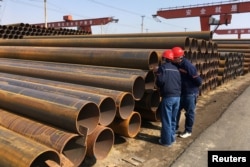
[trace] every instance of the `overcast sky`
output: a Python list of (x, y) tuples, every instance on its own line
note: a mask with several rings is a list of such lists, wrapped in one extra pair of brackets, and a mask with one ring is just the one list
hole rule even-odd
[[(159, 16), (157, 20), (152, 17), (153, 14), (156, 14), (159, 9), (171, 7), (181, 7), (191, 5), (198, 5), (219, 2), (229, 2), (229, 0), (226, 1), (218, 0), (144, 0), (46, 0), (47, 22), (59, 21), (63, 21), (63, 15), (72, 15), (74, 20), (107, 17), (114, 17), (115, 19), (119, 19), (118, 23), (110, 23), (104, 26), (92, 26), (92, 33), (95, 34), (132, 33), (140, 33), (143, 27), (143, 32), (168, 32), (199, 31), (201, 30), (199, 17), (192, 17), (173, 19), (166, 19)], [(41, 23), (45, 22), (45, 9), (44, 0), (2, 0), (0, 3), (1, 4), (0, 13), (0, 24), (27, 23), (31, 24), (36, 23)], [(240, 14), (233, 14), (231, 23), (228, 26), (222, 25), (217, 29), (249, 28), (250, 28), (250, 13), (242, 13)], [(232, 35), (228, 36), (222, 35), (214, 35), (214, 38), (237, 38), (237, 35)], [(242, 38), (249, 38), (249, 35), (241, 34)], [(244, 0), (234, 1), (237, 2), (246, 1)], [(219, 18), (215, 14), (214, 18)], [(214, 26), (211, 26), (211, 30), (213, 30)]]

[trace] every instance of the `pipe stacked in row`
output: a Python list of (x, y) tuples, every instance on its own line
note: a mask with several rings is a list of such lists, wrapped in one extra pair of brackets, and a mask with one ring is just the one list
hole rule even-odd
[(49, 36), (70, 35), (85, 35), (89, 34), (89, 32), (79, 31), (81, 30), (65, 29), (61, 29), (63, 28), (58, 29), (41, 27), (33, 25), (21, 23), (20, 24), (6, 25), (1, 25), (0, 28), (0, 38), (7, 39), (20, 39), (24, 37), (25, 36)]

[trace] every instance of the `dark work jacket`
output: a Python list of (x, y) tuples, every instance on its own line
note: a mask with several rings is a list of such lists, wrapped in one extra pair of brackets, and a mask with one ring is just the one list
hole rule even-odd
[(182, 61), (178, 66), (179, 70), (181, 74), (182, 84), (182, 95), (194, 94), (198, 94), (199, 92), (199, 88), (202, 84), (202, 78), (198, 75), (196, 67), (187, 59), (185, 58), (184, 57)]
[(159, 88), (161, 96), (164, 97), (180, 97), (181, 93), (181, 78), (180, 73), (176, 65), (173, 64), (169, 62), (167, 62), (163, 64), (158, 68), (156, 80), (156, 86)]

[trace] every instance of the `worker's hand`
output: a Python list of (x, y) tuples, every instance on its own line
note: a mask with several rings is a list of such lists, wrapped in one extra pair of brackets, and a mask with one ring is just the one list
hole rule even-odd
[(153, 72), (156, 73), (158, 70), (159, 66), (154, 66), (153, 68)]

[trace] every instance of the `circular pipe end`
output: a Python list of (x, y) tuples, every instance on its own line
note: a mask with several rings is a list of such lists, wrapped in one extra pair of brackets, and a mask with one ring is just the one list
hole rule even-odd
[(74, 137), (70, 139), (64, 147), (62, 151), (62, 153), (66, 158), (67, 156), (68, 160), (74, 164), (74, 166), (79, 166), (83, 161), (86, 155), (87, 148), (85, 142), (85, 136), (74, 136)]
[(99, 107), (94, 103), (90, 102), (84, 105), (79, 113), (76, 124), (77, 124), (78, 133), (83, 136), (85, 136), (91, 134), (97, 126), (99, 122), (100, 118), (100, 112)]
[(116, 104), (113, 98), (109, 97), (108, 97), (104, 99), (103, 100), (99, 106), (100, 112), (100, 119), (99, 121), (100, 125), (106, 126), (110, 124), (114, 119), (116, 114)]
[(98, 125), (94, 132), (87, 137), (87, 155), (91, 157), (95, 157), (98, 161), (99, 160), (106, 158), (111, 150), (113, 146), (114, 142), (114, 134), (112, 129), (108, 127), (100, 126)]

